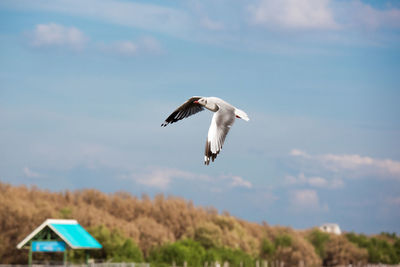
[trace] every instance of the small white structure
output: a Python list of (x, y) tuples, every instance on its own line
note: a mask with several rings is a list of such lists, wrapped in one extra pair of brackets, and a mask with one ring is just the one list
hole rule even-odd
[(319, 227), (320, 230), (324, 232), (331, 233), (339, 235), (341, 234), (341, 231), (339, 225), (334, 223), (325, 223)]

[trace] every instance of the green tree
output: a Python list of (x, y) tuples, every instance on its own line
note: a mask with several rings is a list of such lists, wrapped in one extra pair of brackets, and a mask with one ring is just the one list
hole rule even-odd
[(150, 254), (149, 259), (152, 262), (170, 264), (174, 262), (178, 265), (182, 266), (185, 261), (187, 262), (189, 266), (198, 267), (202, 266), (205, 253), (205, 250), (198, 242), (188, 239), (172, 243), (166, 244), (160, 247), (153, 249)]
[(318, 229), (314, 229), (307, 235), (307, 239), (314, 247), (315, 251), (319, 256), (322, 260), (325, 256), (325, 245), (330, 238), (329, 239), (329, 234), (323, 232)]
[(395, 251), (398, 258), (400, 259), (400, 239), (398, 239), (394, 242), (393, 246)]
[(71, 219), (72, 217), (72, 209), (68, 207), (65, 207), (61, 208), (59, 212), (60, 214), (60, 218), (65, 219)]
[(292, 244), (292, 239), (290, 235), (286, 234), (282, 234), (278, 236), (277, 236), (274, 241), (276, 249), (278, 247), (290, 247)]
[(201, 244), (204, 248), (209, 249), (209, 248), (221, 246), (222, 242), (221, 240), (223, 234), (219, 226), (211, 222), (206, 222), (204, 223), (203, 223), (195, 229), (194, 238), (197, 241)]
[(93, 253), (93, 257), (97, 258), (110, 260), (113, 262), (143, 262), (143, 257), (142, 252), (133, 240), (124, 236), (121, 232), (115, 229), (111, 230), (102, 225), (95, 227), (88, 229), (88, 230), (92, 235), (103, 247), (102, 249)]
[(341, 235), (331, 235), (329, 241), (327, 241), (325, 248), (325, 256), (323, 260), (323, 266), (346, 266), (350, 264), (366, 264), (368, 261), (368, 253), (366, 249), (358, 247), (357, 245), (349, 241), (345, 236)]
[(241, 262), (242, 262), (244, 267), (249, 267), (254, 265), (254, 259), (249, 255), (243, 251), (238, 249), (233, 249), (222, 247), (218, 247), (220, 248), (212, 248), (208, 250), (207, 251), (204, 258), (204, 261), (211, 262), (220, 261), (218, 262), (222, 263), (226, 261), (229, 262), (230, 266), (233, 267), (239, 267)]
[(190, 239), (185, 239), (174, 243), (170, 243), (153, 249), (150, 254), (149, 259), (154, 266), (162, 266), (167, 264), (171, 265), (174, 261), (177, 266), (182, 266), (185, 261), (187, 262), (188, 266), (195, 267), (202, 267), (206, 261), (210, 263), (217, 261), (221, 263), (228, 261), (232, 267), (240, 266), (241, 261), (244, 265), (242, 266), (252, 266), (254, 261), (252, 257), (241, 250), (221, 247), (213, 247), (207, 250), (205, 250), (203, 246), (200, 245), (200, 243)]
[(261, 245), (261, 249), (260, 254), (261, 258), (266, 259), (272, 259), (274, 255), (276, 249), (273, 243), (269, 240), (264, 238), (262, 241)]
[[(349, 241), (356, 244), (359, 247), (367, 249), (368, 253), (368, 261), (371, 263), (397, 264), (400, 262), (400, 257), (397, 249), (395, 243), (392, 245), (386, 240), (380, 238), (374, 237), (368, 237), (362, 234), (358, 235), (354, 233), (349, 233), (345, 235)], [(391, 236), (386, 235), (387, 238)]]

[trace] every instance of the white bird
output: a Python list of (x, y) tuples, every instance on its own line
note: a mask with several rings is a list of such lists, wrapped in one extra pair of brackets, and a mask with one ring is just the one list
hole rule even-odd
[(227, 135), (236, 118), (240, 118), (249, 121), (247, 114), (243, 111), (234, 107), (234, 106), (219, 98), (215, 97), (203, 97), (195, 96), (190, 98), (173, 112), (161, 125), (164, 127), (168, 125), (190, 116), (199, 112), (206, 108), (214, 113), (208, 133), (206, 142), (204, 163), (209, 166), (210, 158), (213, 162), (221, 150)]

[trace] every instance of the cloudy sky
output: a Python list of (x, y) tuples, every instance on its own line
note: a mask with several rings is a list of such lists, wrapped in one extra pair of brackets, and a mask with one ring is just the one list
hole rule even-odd
[[(127, 191), (139, 196), (144, 193), (153, 196), (158, 193), (181, 196), (203, 206), (212, 206), (246, 220), (291, 226), (300, 230), (327, 222), (338, 223), (344, 230), (371, 233), (400, 231), (400, 2), (395, 0), (232, 0), (147, 1), (97, 0), (1, 0), (0, 9), (0, 180), (7, 183), (33, 185), (54, 191), (93, 188), (106, 192)], [(249, 122), (238, 120), (227, 138), (223, 151), (211, 166), (203, 166), (204, 144), (212, 114), (207, 111), (165, 128), (159, 127), (164, 119), (179, 105), (192, 95), (218, 96), (246, 111), (250, 118)]]

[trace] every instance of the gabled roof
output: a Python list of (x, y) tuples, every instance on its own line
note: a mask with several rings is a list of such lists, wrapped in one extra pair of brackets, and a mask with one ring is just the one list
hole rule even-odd
[(17, 248), (20, 249), (25, 245), (41, 231), (47, 226), (59, 236), (67, 245), (73, 249), (99, 249), (103, 246), (96, 240), (75, 220), (66, 220), (52, 219), (48, 219), (38, 227), (22, 241), (17, 245)]

